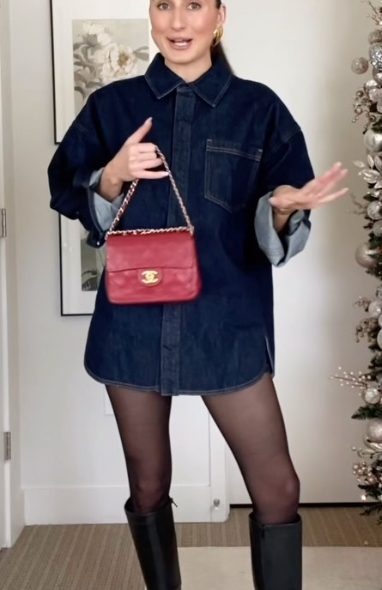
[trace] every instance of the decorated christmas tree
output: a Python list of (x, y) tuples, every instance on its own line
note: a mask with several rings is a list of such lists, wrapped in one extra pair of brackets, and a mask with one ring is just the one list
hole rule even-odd
[(369, 58), (359, 57), (352, 62), (352, 72), (362, 75), (370, 71), (372, 77), (357, 91), (354, 106), (355, 117), (352, 122), (356, 122), (363, 116), (367, 118), (363, 133), (364, 145), (366, 149), (365, 161), (354, 162), (368, 187), (360, 203), (355, 201), (358, 211), (365, 219), (366, 241), (357, 248), (356, 260), (367, 272), (379, 281), (374, 298), (361, 297), (357, 303), (368, 314), (356, 327), (357, 342), (362, 337), (366, 338), (371, 354), (371, 358), (368, 370), (357, 374), (344, 372), (341, 376), (336, 374), (342, 385), (348, 385), (359, 390), (364, 403), (356, 412), (352, 418), (366, 421), (365, 433), (362, 446), (353, 449), (361, 460), (352, 467), (359, 487), (362, 491), (362, 500), (367, 502), (364, 513), (377, 515), (379, 524), (382, 524), (382, 0), (379, 7), (368, 1), (371, 11), (368, 15), (376, 24), (369, 36)]

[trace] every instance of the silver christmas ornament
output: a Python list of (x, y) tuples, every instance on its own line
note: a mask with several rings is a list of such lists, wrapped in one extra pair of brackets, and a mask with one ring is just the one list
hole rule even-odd
[(364, 83), (364, 91), (366, 94), (371, 90), (379, 87), (376, 81), (374, 80), (368, 80), (368, 81)]
[(378, 404), (381, 398), (381, 395), (378, 389), (377, 383), (370, 383), (370, 385), (368, 385), (368, 389), (364, 392), (363, 397), (366, 403), (371, 404), (371, 405)]
[(369, 49), (369, 52), (370, 60), (373, 66), (378, 69), (382, 69), (382, 43), (373, 43)]
[(379, 86), (382, 86), (382, 71), (380, 71), (375, 68), (373, 68), (373, 75), (374, 81), (376, 81)]
[(352, 71), (357, 74), (363, 74), (367, 72), (369, 67), (369, 61), (365, 58), (364, 57), (360, 57), (353, 60), (351, 67)]
[(368, 312), (371, 317), (377, 319), (382, 313), (382, 301), (377, 300), (371, 302), (368, 309)]
[(370, 45), (374, 44), (375, 43), (382, 43), (382, 30), (378, 29), (376, 29), (369, 34), (369, 41)]
[(379, 325), (382, 329), (382, 314), (380, 317), (379, 315), (378, 322)]
[(380, 220), (375, 223), (374, 224), (372, 230), (375, 236), (378, 237), (382, 237), (382, 220)]
[(378, 483), (378, 479), (373, 475), (369, 475), (367, 478), (367, 480), (370, 485), (374, 485)]
[(369, 152), (376, 153), (382, 151), (382, 133), (374, 131), (373, 129), (368, 129), (363, 138), (365, 146)]
[(372, 102), (377, 103), (382, 99), (382, 88), (378, 88), (380, 87), (376, 88), (372, 88), (368, 93), (369, 97)]
[(369, 243), (364, 243), (359, 246), (356, 251), (355, 257), (358, 264), (364, 268), (370, 268), (375, 265), (375, 261), (374, 260), (370, 255), (372, 252), (369, 247)]
[(371, 202), (370, 202), (367, 208), (367, 215), (373, 220), (378, 220), (382, 219), (382, 204), (380, 201), (376, 200)]
[(367, 427), (367, 437), (371, 442), (378, 443), (382, 443), (382, 419), (375, 418), (371, 420), (370, 421)]
[(379, 347), (382, 349), (382, 331), (381, 329), (378, 333), (377, 338), (377, 342)]

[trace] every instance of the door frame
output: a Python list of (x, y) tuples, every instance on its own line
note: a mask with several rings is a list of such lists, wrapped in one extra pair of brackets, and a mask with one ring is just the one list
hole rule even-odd
[[(5, 451), (3, 433), (8, 431), (9, 419), (9, 407), (6, 392), (8, 389), (8, 383), (7, 356), (8, 352), (6, 300), (6, 247), (5, 238), (2, 238), (2, 232), (0, 227), (0, 435), (2, 440), (0, 447), (0, 549), (6, 546), (9, 529), (8, 525), (9, 515), (9, 470), (7, 467), (4, 455)], [(2, 48), (0, 44), (0, 211), (5, 207), (4, 163), (3, 124), (2, 83)], [(0, 31), (2, 20), (2, 8), (0, 5)]]
[[(1, 480), (4, 473), (3, 492), (0, 496), (0, 508), (2, 516), (0, 522), (3, 529), (0, 534), (0, 547), (11, 547), (19, 536), (24, 526), (24, 502), (21, 485), (20, 417), (19, 410), (18, 361), (17, 339), (18, 341), (16, 277), (16, 248), (14, 222), (13, 179), (13, 147), (11, 91), (10, 26), (10, 0), (1, 0), (0, 7), (0, 208), (5, 208), (9, 219), (7, 231), (8, 236), (0, 239), (0, 372), (0, 458)], [(10, 460), (5, 458), (4, 433), (10, 433), (12, 442)]]

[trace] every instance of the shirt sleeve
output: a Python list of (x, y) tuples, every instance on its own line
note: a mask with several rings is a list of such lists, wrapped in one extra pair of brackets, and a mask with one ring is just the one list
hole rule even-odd
[(277, 267), (283, 266), (291, 258), (303, 250), (307, 242), (309, 236), (311, 224), (304, 211), (300, 210), (291, 215), (289, 219), (286, 227), (280, 234), (276, 232), (273, 222), (273, 212), (269, 200), (273, 193), (272, 192), (260, 198), (257, 208), (255, 219), (255, 230), (259, 246), (266, 255), (271, 264)]
[(112, 201), (108, 201), (99, 195), (96, 190), (103, 172), (104, 168), (101, 168), (100, 170), (93, 172), (90, 179), (88, 197), (90, 210), (95, 224), (99, 226), (102, 232), (107, 231), (111, 226), (122, 203), (124, 197), (124, 193), (122, 193)]
[(259, 171), (258, 188), (259, 198), (254, 221), (256, 236), (259, 246), (273, 266), (282, 266), (294, 256), (303, 250), (307, 242), (311, 228), (310, 215), (310, 210), (300, 210), (291, 215), (285, 227), (280, 233), (276, 232), (273, 223), (273, 213), (269, 200), (276, 188), (282, 185), (290, 185), (296, 188), (301, 188), (308, 182), (314, 178), (314, 173), (309, 156), (304, 136), (300, 128), (283, 102), (277, 96), (269, 117), (262, 158)]
[(48, 167), (48, 177), (51, 196), (50, 203), (51, 208), (70, 219), (78, 219), (89, 233), (87, 241), (90, 246), (99, 247), (104, 243), (105, 230), (99, 222), (93, 204), (93, 198), (90, 183), (94, 171), (103, 168), (112, 157), (109, 153), (103, 140), (100, 123), (101, 119), (96, 100), (97, 91), (88, 97), (86, 104), (68, 130), (58, 147)]

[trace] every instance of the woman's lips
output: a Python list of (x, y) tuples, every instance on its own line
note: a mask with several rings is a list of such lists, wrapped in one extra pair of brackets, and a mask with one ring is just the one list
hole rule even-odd
[(183, 50), (189, 48), (192, 42), (192, 39), (176, 38), (178, 39), (169, 39), (170, 42), (172, 46), (173, 47), (178, 50)]

